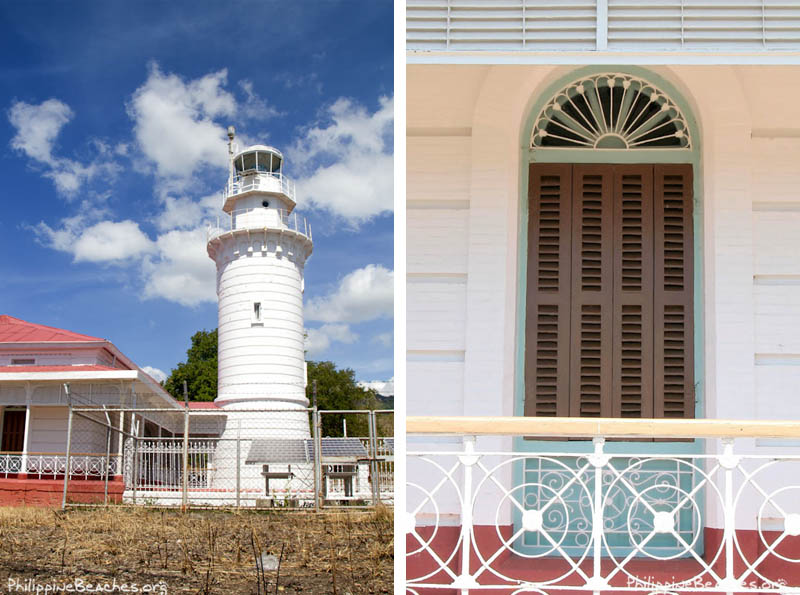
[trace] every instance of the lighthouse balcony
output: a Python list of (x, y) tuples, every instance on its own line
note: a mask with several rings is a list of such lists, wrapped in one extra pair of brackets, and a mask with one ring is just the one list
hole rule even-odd
[(255, 192), (283, 195), (294, 205), (296, 201), (295, 182), (280, 172), (262, 171), (255, 169), (249, 171), (245, 171), (238, 174), (231, 179), (223, 190), (223, 209), (227, 212), (232, 209), (234, 201), (247, 194)]
[(223, 235), (236, 232), (283, 231), (292, 232), (312, 240), (312, 234), (311, 227), (306, 218), (292, 211), (281, 209), (258, 207), (253, 208), (237, 209), (230, 212), (227, 216), (217, 217), (216, 224), (209, 227), (207, 234), (207, 242)]

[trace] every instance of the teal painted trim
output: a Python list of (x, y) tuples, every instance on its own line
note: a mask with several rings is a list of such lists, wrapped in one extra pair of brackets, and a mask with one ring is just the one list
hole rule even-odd
[[(613, 163), (617, 164), (684, 163), (693, 164), (693, 150), (668, 150), (646, 149), (642, 150), (588, 149), (527, 149), (527, 163)], [(579, 160), (575, 160), (575, 152), (585, 152)]]
[[(704, 382), (705, 378), (704, 335), (704, 260), (702, 164), (700, 148), (702, 139), (699, 126), (692, 107), (675, 86), (655, 73), (637, 66), (603, 66), (593, 65), (571, 71), (546, 86), (529, 109), (525, 122), (521, 130), (518, 215), (516, 336), (514, 394), (514, 414), (522, 417), (524, 410), (525, 383), (524, 385), (528, 225), (528, 165), (533, 162), (566, 163), (687, 163), (693, 166), (694, 203), (693, 214), (694, 248), (694, 335), (695, 417), (703, 419), (705, 412)], [(530, 148), (530, 137), (534, 122), (543, 107), (555, 93), (574, 80), (605, 72), (618, 72), (640, 77), (653, 83), (666, 92), (684, 114), (692, 136), (692, 148), (685, 150), (633, 149), (617, 150)], [(663, 454), (698, 454), (704, 452), (704, 440), (689, 442), (607, 442), (607, 452), (618, 454), (632, 454), (634, 450)], [(591, 448), (591, 441), (538, 441), (516, 437), (513, 442), (513, 451), (543, 454), (547, 452), (588, 452)], [(516, 486), (523, 480), (523, 465), (521, 461), (514, 469), (513, 476)], [(515, 507), (513, 517), (515, 526), (519, 526), (521, 514)], [(702, 530), (698, 542), (698, 551), (702, 552), (704, 547)], [(701, 504), (701, 528), (705, 523), (705, 506)]]

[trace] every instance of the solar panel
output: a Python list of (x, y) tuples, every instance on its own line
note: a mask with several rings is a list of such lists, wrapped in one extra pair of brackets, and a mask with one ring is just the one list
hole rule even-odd
[[(262, 440), (254, 440), (247, 455), (245, 464), (270, 463), (302, 463), (314, 461), (314, 444), (312, 439), (264, 439)], [(321, 439), (323, 461), (333, 459), (352, 461), (368, 458), (368, 451), (359, 438), (325, 437)]]
[(254, 440), (246, 457), (245, 464), (270, 463), (305, 463), (310, 461), (307, 455), (307, 451), (305, 443), (309, 441), (303, 439), (265, 439), (261, 440)]
[(362, 459), (368, 457), (368, 453), (362, 442), (359, 438), (329, 437), (323, 437), (321, 441), (322, 445), (322, 455), (323, 459), (332, 458)]

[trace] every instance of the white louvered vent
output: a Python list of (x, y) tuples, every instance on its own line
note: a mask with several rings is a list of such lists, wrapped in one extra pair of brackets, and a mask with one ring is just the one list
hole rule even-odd
[(608, 49), (762, 50), (767, 49), (797, 49), (800, 45), (800, 5), (794, 0), (727, 0), (723, 2), (715, 0), (608, 0)]
[(593, 0), (407, 0), (407, 44), (409, 50), (593, 50), (596, 46), (596, 4)]
[(407, 0), (407, 46), (409, 50), (443, 50), (447, 51), (514, 50), (550, 51), (607, 49), (612, 50), (652, 50), (739, 51), (800, 50), (800, 3), (796, 0), (607, 0), (608, 31), (601, 31), (598, 43), (597, 0)]

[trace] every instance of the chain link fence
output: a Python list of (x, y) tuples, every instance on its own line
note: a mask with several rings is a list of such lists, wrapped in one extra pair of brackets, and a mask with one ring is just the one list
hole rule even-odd
[(125, 503), (158, 506), (207, 507), (217, 506), (262, 508), (319, 509), (334, 507), (372, 507), (380, 503), (393, 505), (394, 471), (393, 410), (322, 411), (283, 404), (267, 408), (240, 404), (222, 409), (211, 403), (187, 403), (165, 408), (164, 401), (137, 394), (121, 400), (119, 394), (107, 396), (66, 391), (68, 409), (66, 453), (28, 454), (22, 463), (30, 474), (63, 481), (62, 506)]

